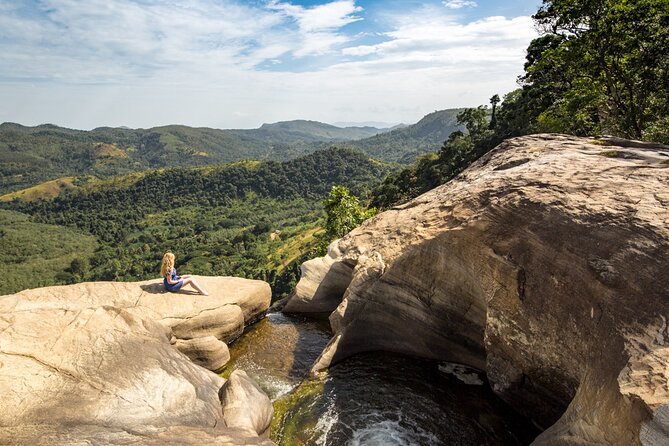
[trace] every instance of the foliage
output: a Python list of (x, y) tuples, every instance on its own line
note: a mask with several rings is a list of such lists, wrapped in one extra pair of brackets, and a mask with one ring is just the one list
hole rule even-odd
[(84, 258), (92, 255), (97, 246), (95, 238), (76, 229), (31, 222), (27, 215), (7, 210), (0, 210), (0, 262), (3, 267), (3, 277), (0, 283), (0, 295), (13, 293), (22, 289), (39, 287), (72, 282), (76, 279), (75, 274), (82, 269), (71, 271), (71, 267)]
[[(76, 227), (97, 237), (100, 245), (96, 252), (80, 258), (81, 262), (66, 261), (61, 279), (64, 283), (83, 280), (138, 280), (156, 277), (163, 253), (169, 249), (176, 254), (179, 273), (211, 275), (230, 275), (268, 280), (277, 296), (289, 291), (295, 283), (305, 254), (314, 250), (318, 241), (316, 235), (324, 217), (321, 201), (334, 185), (343, 184), (357, 193), (366, 193), (367, 185), (388, 173), (388, 166), (346, 149), (331, 148), (285, 163), (248, 161), (213, 167), (154, 171), (101, 183), (89, 183), (50, 200), (14, 201), (3, 205), (30, 215), (35, 222)], [(270, 235), (279, 230), (277, 238)]]
[(491, 107), (492, 107), (490, 123), (489, 122), (489, 126), (492, 130), (493, 129), (497, 126), (496, 113), (497, 106), (501, 101), (501, 100), (498, 94), (494, 94), (490, 99)]
[(587, 134), (608, 133), (624, 137), (643, 139), (656, 134), (657, 123), (669, 114), (669, 4), (664, 0), (599, 0), (584, 2), (569, 0), (544, 0), (543, 5), (534, 17), (544, 35), (532, 43), (523, 83), (548, 106), (536, 109), (538, 130), (558, 131), (583, 135)]
[(342, 237), (361, 224), (365, 220), (374, 216), (377, 212), (375, 208), (365, 209), (361, 206), (358, 197), (350, 194), (347, 187), (339, 185), (340, 186), (333, 186), (331, 191), (327, 198), (322, 202), (326, 213), (325, 232), (320, 238), (318, 253), (324, 255), (330, 242), (334, 240)]

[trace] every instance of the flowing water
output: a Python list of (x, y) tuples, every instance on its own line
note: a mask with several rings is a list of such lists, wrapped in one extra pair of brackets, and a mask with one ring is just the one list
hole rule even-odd
[(349, 445), (383, 446), (402, 445), (516, 445), (529, 444), (538, 433), (527, 420), (521, 418), (491, 392), (483, 376), (460, 366), (378, 352), (354, 356), (334, 366), (326, 373), (314, 378), (308, 378), (309, 368), (330, 338), (327, 321), (317, 321), (273, 313), (249, 329), (242, 337), (230, 346), (232, 360), (225, 373), (237, 368), (243, 369), (259, 383), (274, 402), (275, 414), (271, 428), (272, 439), (280, 445), (330, 446)]
[(270, 398), (274, 401), (297, 387), (308, 374), (310, 368), (330, 339), (329, 324), (327, 320), (316, 320), (298, 316), (289, 316), (282, 313), (269, 313), (267, 316), (247, 329), (241, 337), (229, 346), (231, 359), (222, 375), (227, 377), (235, 369), (242, 369), (260, 385)]

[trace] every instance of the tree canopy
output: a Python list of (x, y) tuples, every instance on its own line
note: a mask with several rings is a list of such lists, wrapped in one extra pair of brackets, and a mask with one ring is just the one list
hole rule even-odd
[(332, 241), (342, 237), (358, 226), (365, 220), (374, 216), (377, 212), (375, 208), (366, 209), (361, 205), (358, 197), (351, 195), (347, 187), (342, 185), (332, 186), (330, 194), (323, 201), (323, 205), (326, 213), (325, 232), (321, 237), (320, 245), (318, 250), (320, 254), (326, 254), (328, 244)]
[(608, 133), (623, 137), (664, 141), (669, 141), (669, 34), (669, 3), (665, 0), (591, 0), (587, 1), (565, 0), (545, 0), (534, 18), (543, 35), (530, 44), (522, 84), (527, 88), (526, 99), (534, 102), (537, 130), (556, 131), (583, 135), (588, 134)]

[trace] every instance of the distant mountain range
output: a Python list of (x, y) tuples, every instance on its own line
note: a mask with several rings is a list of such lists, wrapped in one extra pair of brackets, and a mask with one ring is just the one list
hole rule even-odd
[(68, 129), (49, 124), (29, 127), (13, 123), (0, 123), (0, 193), (10, 192), (62, 177), (77, 177), (91, 175), (102, 178), (151, 168), (201, 166), (250, 159), (284, 161), (335, 145), (355, 149), (381, 160), (409, 163), (422, 153), (438, 150), (442, 143), (457, 126), (454, 118), (461, 109), (451, 109), (432, 113), (413, 125), (392, 129), (382, 129), (374, 127), (339, 127), (314, 121), (299, 120), (266, 124), (257, 129), (234, 129), (226, 130), (173, 125), (144, 129), (100, 127), (90, 131)]
[(298, 142), (329, 142), (355, 140), (369, 137), (391, 130), (368, 126), (358, 127), (353, 126), (349, 127), (340, 127), (315, 121), (301, 120), (295, 120), (293, 121), (287, 121), (270, 124), (263, 124), (259, 129), (245, 130), (229, 130), (241, 137), (247, 136), (259, 140), (272, 143), (279, 143), (292, 144)]
[(378, 159), (403, 163), (410, 163), (423, 153), (437, 151), (452, 132), (461, 128), (457, 124), (457, 114), (464, 109), (448, 109), (431, 113), (422, 118), (418, 123), (407, 126), (398, 126), (382, 133), (360, 140), (347, 142), (344, 146), (358, 150)]
[(406, 124), (401, 123), (397, 124), (375, 121), (366, 121), (362, 122), (336, 122), (331, 124), (338, 127), (374, 127), (380, 129), (389, 129), (391, 130), (397, 128), (406, 126)]

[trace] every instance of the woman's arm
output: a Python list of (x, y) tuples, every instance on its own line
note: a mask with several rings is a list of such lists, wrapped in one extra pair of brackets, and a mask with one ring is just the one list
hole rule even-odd
[(168, 284), (172, 285), (180, 282), (181, 280), (181, 278), (176, 275), (176, 271), (177, 270), (173, 269), (171, 274), (167, 274), (165, 277), (168, 283)]
[(181, 281), (179, 277), (176, 277), (177, 280), (173, 280), (171, 276), (172, 275), (166, 275), (166, 279), (168, 284), (172, 285), (177, 283)]

